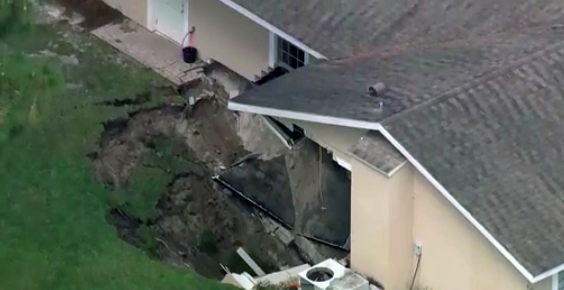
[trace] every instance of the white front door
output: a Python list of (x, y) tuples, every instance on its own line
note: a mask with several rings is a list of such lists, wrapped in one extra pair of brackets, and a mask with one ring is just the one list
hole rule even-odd
[(152, 6), (153, 10), (152, 13), (155, 23), (155, 29), (162, 34), (179, 43), (182, 41), (188, 29), (188, 0), (152, 0)]

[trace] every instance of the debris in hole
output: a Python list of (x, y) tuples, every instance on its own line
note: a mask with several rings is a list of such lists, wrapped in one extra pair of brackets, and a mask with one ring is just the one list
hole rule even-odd
[[(337, 244), (344, 244), (349, 234), (347, 215), (340, 207), (349, 209), (348, 177), (330, 166), (331, 159), (323, 157), (321, 164), (327, 171), (322, 186), (316, 181), (319, 175), (304, 171), (309, 167), (319, 168), (318, 148), (312, 143), (304, 143), (305, 150), (289, 151), (272, 132), (260, 116), (229, 111), (225, 106), (228, 88), (242, 90), (247, 84), (223, 71), (213, 73), (182, 92), (185, 98), (194, 97), (194, 105), (179, 106), (164, 104), (158, 107), (130, 112), (128, 118), (111, 120), (103, 124), (105, 129), (98, 143), (99, 148), (88, 155), (93, 165), (97, 180), (115, 190), (111, 208), (129, 208), (133, 212), (141, 212), (138, 207), (144, 207), (147, 216), (136, 216), (140, 223), (136, 230), (126, 231), (131, 237), (121, 237), (165, 262), (185, 268), (187, 264), (204, 276), (220, 279), (224, 273), (224, 267), (234, 271), (248, 268), (235, 251), (240, 247), (244, 247), (266, 273), (312, 261), (320, 261), (329, 256), (346, 256), (346, 251), (332, 248), (299, 236), (265, 215), (234, 194), (225, 194), (222, 187), (213, 182), (212, 177), (221, 174), (222, 180), (226, 171), (241, 182), (252, 180), (264, 180), (256, 189), (263, 190), (268, 184), (276, 186), (282, 202), (273, 206), (249, 187), (234, 187), (250, 195), (292, 227), (299, 229), (299, 233), (326, 239)], [(318, 189), (333, 187), (336, 197), (325, 205), (330, 210), (320, 212)], [(139, 191), (133, 190), (139, 181), (147, 183)], [(325, 197), (333, 197), (334, 193), (327, 191)], [(152, 178), (157, 178), (156, 182), (145, 182)], [(108, 105), (128, 105), (114, 102)]]

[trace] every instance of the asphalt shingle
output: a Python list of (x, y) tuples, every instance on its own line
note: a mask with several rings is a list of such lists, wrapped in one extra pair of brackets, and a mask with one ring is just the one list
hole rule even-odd
[(483, 0), (287, 0), (232, 0), (236, 3), (307, 45), (330, 59), (340, 59), (372, 51), (377, 47), (409, 43), (433, 43), (465, 38), (478, 35), (485, 35), (555, 21), (564, 15), (564, 7), (561, 0), (499, 0), (495, 1)]
[[(356, 59), (310, 65), (234, 99), (237, 103), (382, 124), (471, 215), (481, 224), (534, 276), (564, 263), (564, 166), (564, 59), (564, 28), (557, 26), (544, 26), (515, 33), (507, 33), (396, 51), (389, 51)], [(385, 83), (390, 89), (379, 99), (366, 95), (367, 86), (378, 81)], [(376, 163), (381, 160), (371, 160), (370, 146), (358, 146), (352, 151), (367, 162)], [(384, 102), (384, 109), (377, 110), (380, 99)]]
[(389, 131), (456, 199), (466, 209), (531, 273), (537, 275), (564, 263), (564, 178), (564, 135), (563, 131), (564, 117), (564, 37), (559, 37), (560, 43), (539, 51), (530, 57), (462, 89), (451, 92), (439, 99), (434, 100), (407, 113), (382, 122)]
[(359, 159), (387, 176), (391, 175), (399, 167), (406, 162), (406, 158), (396, 149), (378, 132), (374, 131), (370, 131), (360, 138), (349, 150), (349, 152)]
[[(476, 80), (485, 75), (491, 73), (548, 46), (555, 45), (561, 41), (563, 34), (561, 30), (543, 27), (519, 33), (510, 33), (451, 42), (442, 44), (399, 51), (385, 51), (380, 54), (345, 61), (329, 62), (308, 65), (267, 84), (252, 90), (232, 100), (233, 103), (327, 116), (371, 122), (377, 122), (423, 103), (460, 86)], [(368, 94), (368, 87), (377, 82), (383, 82), (388, 88), (382, 97), (375, 98)], [(380, 110), (380, 100), (384, 106)]]

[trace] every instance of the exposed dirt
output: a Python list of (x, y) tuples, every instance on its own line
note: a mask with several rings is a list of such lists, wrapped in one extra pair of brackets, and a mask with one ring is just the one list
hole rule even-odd
[(267, 161), (258, 159), (250, 160), (239, 165), (222, 174), (221, 178), (234, 188), (252, 199), (282, 220), (293, 229), (296, 234), (301, 234), (320, 239), (343, 247), (350, 234), (350, 180), (347, 171), (335, 163), (330, 155), (313, 142), (303, 138), (299, 145), (288, 151), (283, 155)]
[(110, 7), (100, 0), (50, 0), (65, 8), (64, 15), (69, 18), (73, 17), (74, 14), (78, 14), (85, 18), (78, 25), (88, 31), (90, 31), (110, 23), (114, 23), (121, 22), (125, 17), (118, 11)]
[[(148, 166), (146, 157), (152, 153), (158, 140), (183, 140), (173, 146), (172, 152), (173, 158), (186, 161), (176, 168), (168, 164), (160, 168), (170, 175), (170, 181), (156, 204), (157, 217), (144, 219), (133, 215), (127, 210), (127, 204), (112, 208), (108, 214), (108, 221), (115, 225), (121, 238), (135, 246), (143, 248), (155, 257), (183, 267), (187, 266), (208, 277), (219, 278), (223, 275), (220, 263), (235, 271), (249, 271), (240, 263), (234, 251), (242, 246), (267, 272), (277, 270), (282, 266), (291, 266), (303, 263), (296, 251), (285, 246), (275, 237), (266, 233), (264, 227), (254, 213), (254, 209), (250, 208), (236, 198), (217, 189), (211, 177), (226, 164), (229, 165), (247, 154), (235, 132), (235, 116), (214, 99), (201, 99), (191, 108), (167, 106), (133, 112), (129, 117), (107, 121), (103, 125), (105, 130), (99, 142), (99, 150), (89, 154), (98, 180), (107, 186), (118, 191), (129, 186), (129, 181), (137, 167)], [(122, 102), (109, 102), (105, 105), (122, 105)], [(147, 230), (151, 240), (147, 242)]]
[(266, 272), (277, 271), (282, 265), (299, 265), (302, 261), (293, 250), (287, 248), (274, 237), (265, 232), (264, 227), (252, 212), (244, 209), (244, 204), (238, 204), (238, 200), (213, 189), (209, 178), (205, 179), (191, 175), (177, 180), (172, 184), (169, 193), (159, 203), (159, 208), (163, 211), (162, 219), (154, 226), (158, 234), (164, 241), (168, 241), (169, 251), (164, 251), (161, 256), (174, 263), (189, 262), (197, 271), (206, 276), (220, 278), (222, 274), (219, 263), (226, 265), (234, 271), (242, 271), (234, 260), (237, 247), (243, 247), (257, 262)]
[(244, 148), (241, 140), (237, 134), (236, 128), (237, 120), (232, 112), (226, 109), (226, 107), (215, 100), (209, 99), (204, 99), (197, 102), (193, 108), (190, 115), (191, 123), (186, 128), (184, 133), (188, 145), (196, 152), (202, 155), (198, 158), (211, 167), (216, 166), (225, 167), (230, 165), (248, 153)]

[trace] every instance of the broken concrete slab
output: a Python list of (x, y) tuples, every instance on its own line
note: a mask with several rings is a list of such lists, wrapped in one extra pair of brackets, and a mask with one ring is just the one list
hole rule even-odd
[(246, 252), (243, 248), (239, 247), (236, 251), (236, 252), (247, 265), (254, 271), (256, 275), (260, 276), (264, 276), (266, 274), (260, 267)]
[(294, 242), (300, 251), (304, 259), (305, 260), (313, 264), (317, 264), (327, 259), (327, 256), (323, 254), (318, 250), (318, 246), (306, 238), (301, 236), (296, 237)]

